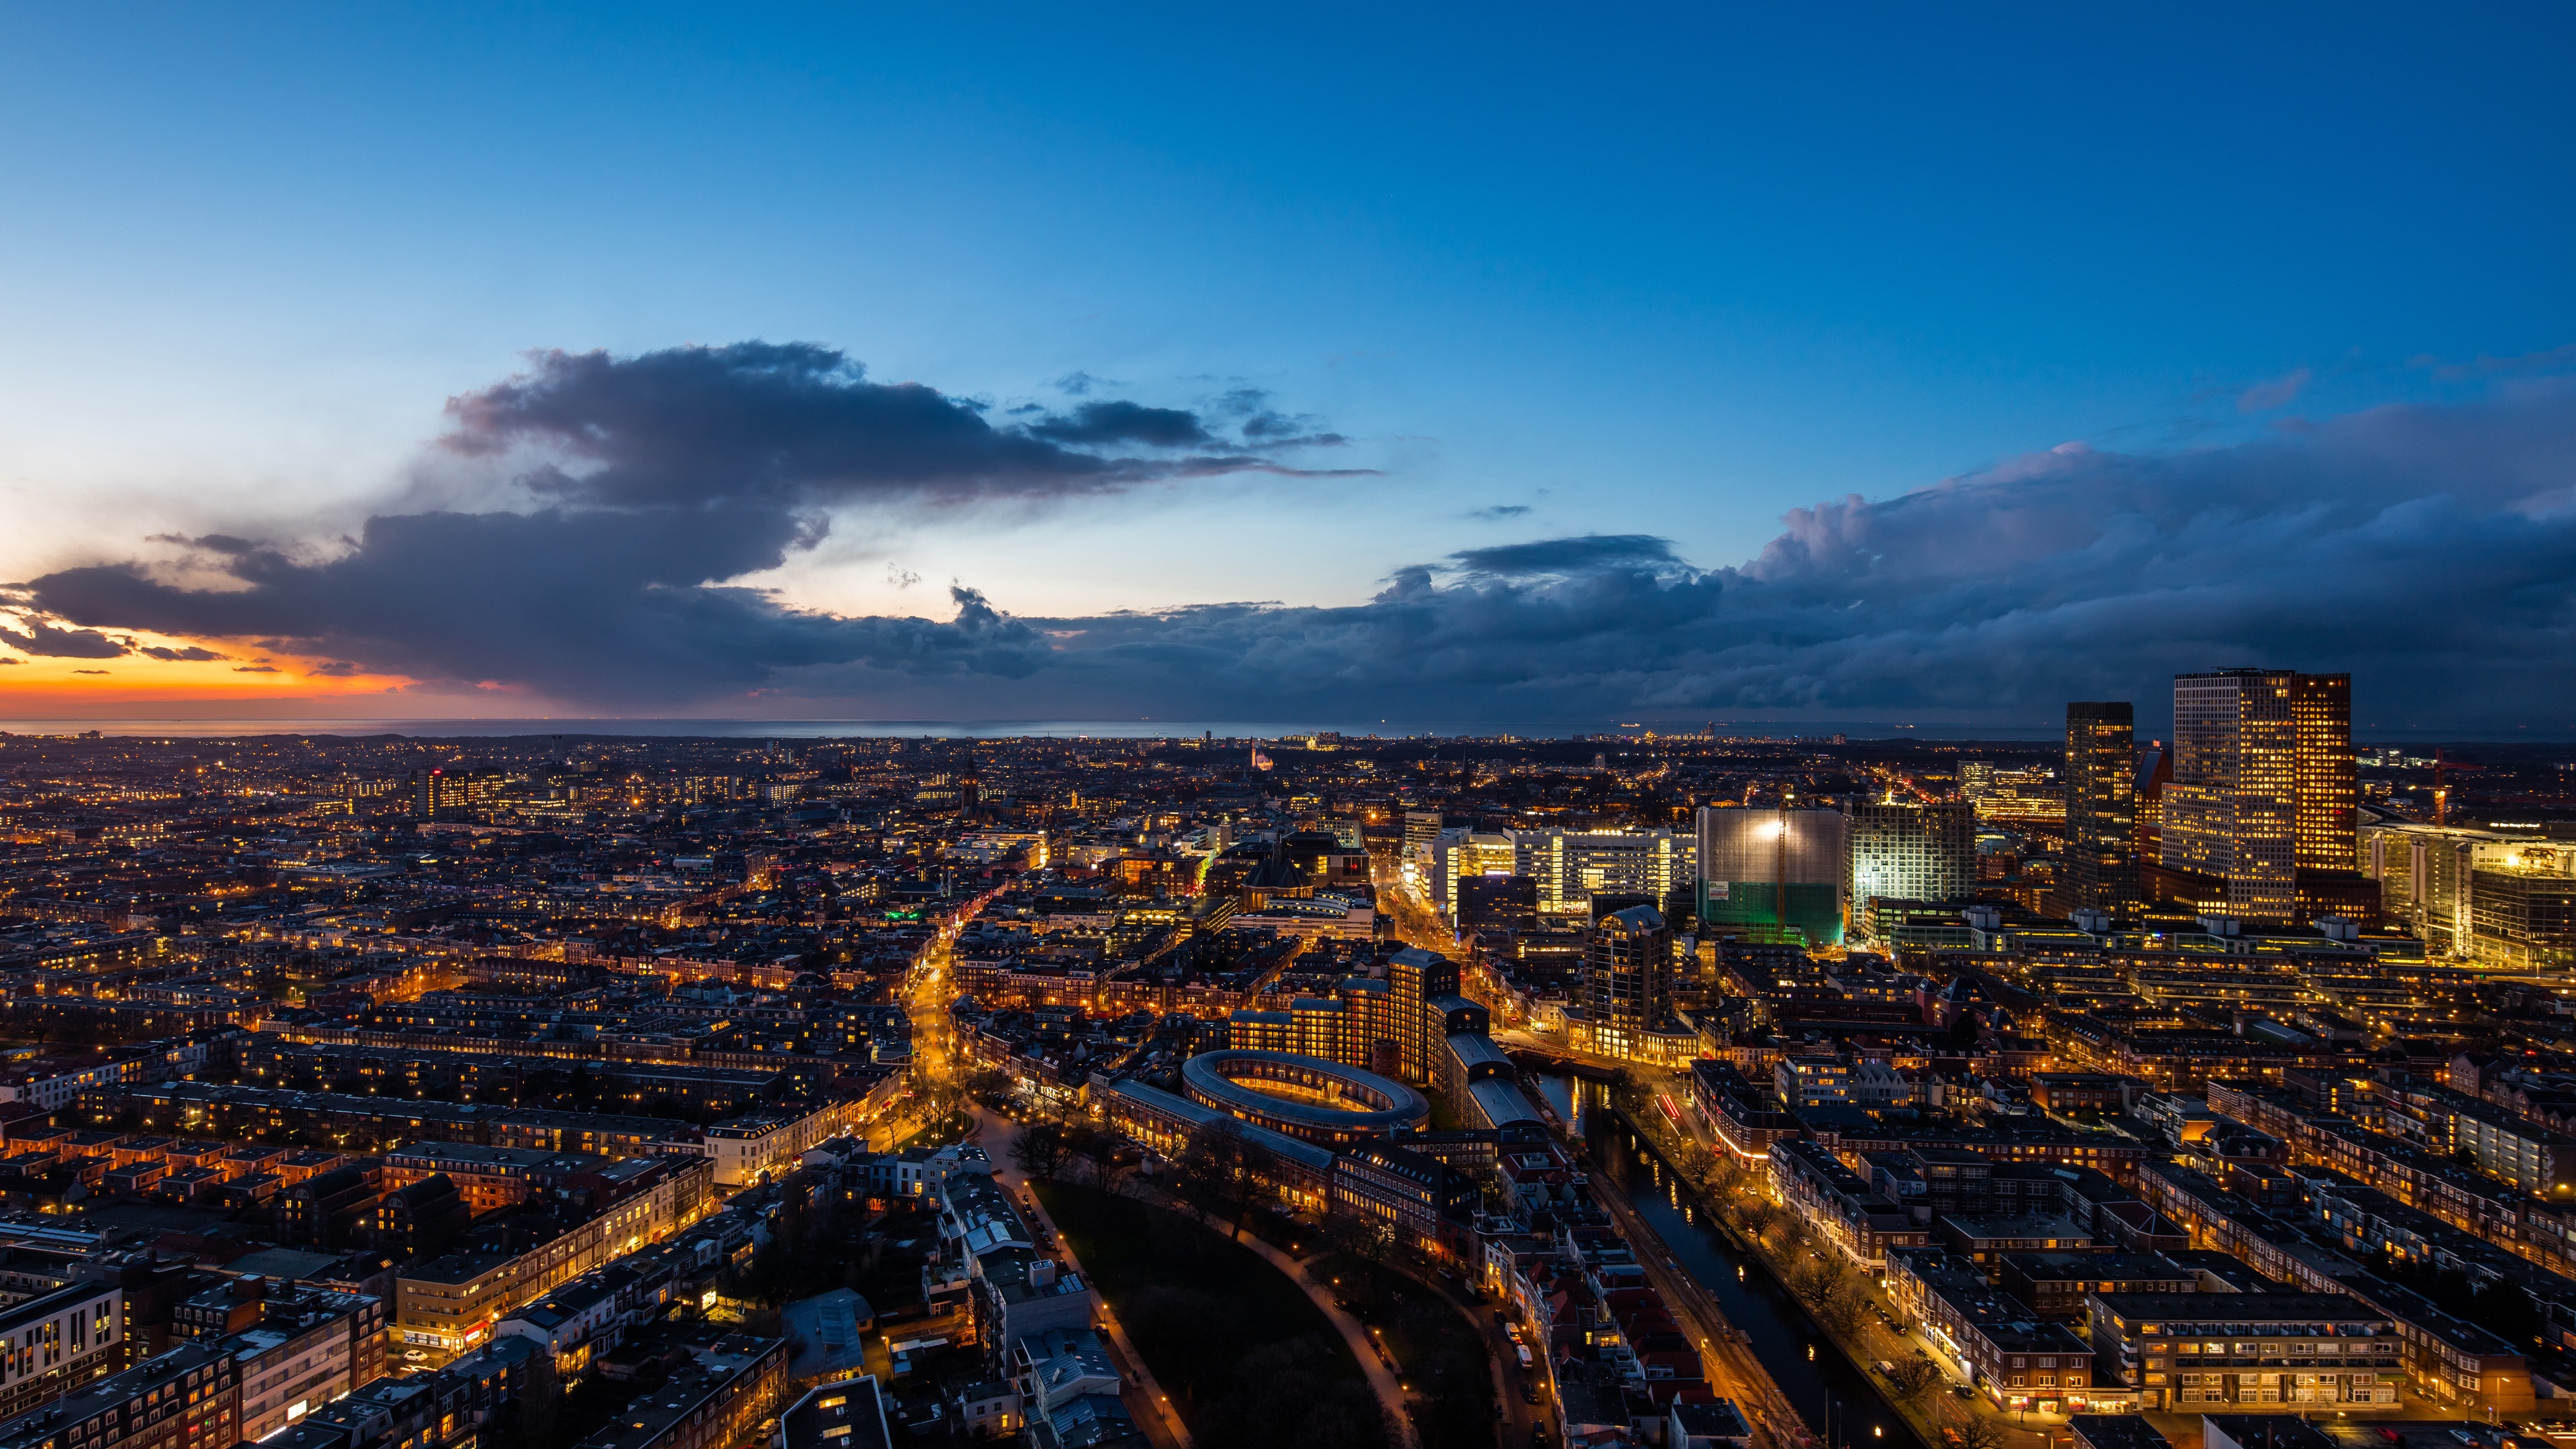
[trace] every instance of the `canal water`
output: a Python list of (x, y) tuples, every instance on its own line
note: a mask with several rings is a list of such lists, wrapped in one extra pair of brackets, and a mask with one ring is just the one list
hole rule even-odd
[(1542, 1076), (1539, 1082), (1553, 1106), (1577, 1125), (1592, 1153), (1593, 1169), (1622, 1190), (1671, 1251), (1679, 1266), (1707, 1287), (1733, 1325), (1749, 1335), (1751, 1349), (1821, 1440), (1825, 1434), (1831, 1404), (1834, 1438), (1845, 1449), (1926, 1449), (1919, 1437), (1887, 1404), (1871, 1376), (1853, 1365), (1759, 1260), (1738, 1251), (1702, 1211), (1683, 1202), (1674, 1179), (1610, 1110), (1606, 1088), (1562, 1076)]

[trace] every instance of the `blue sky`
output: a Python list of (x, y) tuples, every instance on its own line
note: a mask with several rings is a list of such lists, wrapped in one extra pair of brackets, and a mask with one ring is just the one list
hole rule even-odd
[(1243, 600), (1354, 608), (1410, 566), (1493, 545), (1582, 534), (1653, 535), (1692, 568), (1744, 564), (1780, 534), (1788, 510), (1857, 494), (1877, 503), (2069, 443), (2150, 458), (2240, 447), (2386, 404), (2476, 409), (2557, 375), (2576, 332), (2574, 15), (2561, 8), (2056, 11), (1325, 9), (666, 10), (280, 7), (11, 10), (0, 35), (0, 500), (22, 523), (0, 542), (0, 578), (141, 557), (153, 531), (325, 542), (387, 512), (530, 505), (436, 451), (445, 402), (523, 371), (533, 348), (640, 355), (688, 344), (810, 341), (952, 397), (1068, 409), (1077, 373), (1100, 395), (1191, 411), (1246, 387), (1350, 440), (1293, 461), (1350, 476), (1167, 476), (1080, 500), (834, 505), (828, 538), (735, 579), (834, 615), (951, 614), (950, 579), (1014, 616), (1067, 618)]

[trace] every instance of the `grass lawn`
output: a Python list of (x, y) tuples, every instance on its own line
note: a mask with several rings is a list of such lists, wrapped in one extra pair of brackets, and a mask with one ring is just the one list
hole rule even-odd
[(1381, 1412), (1348, 1348), (1303, 1290), (1249, 1250), (1179, 1214), (1091, 1187), (1040, 1182), (1034, 1190), (1200, 1443), (1250, 1449), (1328, 1444), (1373, 1449), (1393, 1442)]
[(1310, 1262), (1308, 1271), (1327, 1283), (1358, 1318), (1380, 1336), (1397, 1362), (1399, 1377), (1411, 1392), (1430, 1396), (1416, 1418), (1425, 1449), (1490, 1449), (1497, 1441), (1492, 1407), (1497, 1398), (1492, 1361), (1480, 1325), (1467, 1321), (1458, 1305), (1411, 1275), (1343, 1253), (1329, 1253)]

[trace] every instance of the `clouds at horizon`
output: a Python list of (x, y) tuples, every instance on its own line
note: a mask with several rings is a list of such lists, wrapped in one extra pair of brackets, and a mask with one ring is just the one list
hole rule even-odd
[(738, 693), (815, 664), (1016, 678), (1036, 667), (1044, 641), (962, 585), (950, 591), (956, 619), (843, 618), (796, 608), (731, 581), (772, 569), (823, 541), (839, 508), (951, 513), (1000, 502), (1055, 502), (1238, 473), (1314, 474), (1280, 460), (1287, 452), (1340, 445), (1340, 436), (1274, 410), (1260, 390), (1229, 389), (1197, 411), (1092, 397), (1063, 412), (1033, 406), (997, 424), (986, 405), (917, 383), (878, 383), (843, 353), (809, 344), (742, 343), (637, 354), (538, 352), (528, 372), (448, 401), (440, 453), (505, 472), (532, 501), (526, 508), (377, 514), (333, 551), (217, 533), (153, 541), (179, 546), (212, 589), (131, 560), (58, 570), (26, 586), (18, 647), (31, 654), (120, 657), (136, 647), (63, 620), (155, 619), (154, 633), (260, 641), (258, 647), (331, 658), (313, 673), (399, 675), (450, 689), (508, 689), (551, 700), (630, 707)]
[(2520, 380), (2476, 404), (2389, 407), (2285, 427), (2256, 442), (2163, 455), (2057, 448), (1876, 503), (1854, 496), (1791, 510), (1756, 558), (1701, 568), (1658, 534), (1609, 532), (1458, 549), (1396, 572), (1373, 598), (1347, 607), (1238, 603), (1072, 618), (1013, 617), (967, 583), (951, 587), (954, 619), (832, 616), (733, 583), (816, 543), (838, 504), (951, 510), (1009, 498), (1067, 499), (1224, 471), (1279, 468), (1276, 449), (1340, 441), (1323, 425), (1241, 393), (1186, 411), (1093, 396), (1007, 421), (918, 384), (880, 385), (826, 349), (745, 344), (624, 358), (543, 354), (530, 374), (451, 403), (447, 451), (466, 458), (528, 460), (526, 509), (377, 515), (337, 554), (217, 535), (197, 540), (196, 559), (226, 579), (212, 589), (128, 561), (64, 569), (26, 585), (35, 639), (131, 628), (333, 658), (341, 667), (613, 710), (697, 711), (760, 690), (758, 712), (801, 706), (846, 717), (1595, 719), (1614, 714), (2032, 718), (2072, 698), (2135, 698), (2155, 718), (2177, 671), (2252, 663), (2353, 671), (2361, 718), (2442, 726), (2566, 725), (2576, 699), (2576, 383)]

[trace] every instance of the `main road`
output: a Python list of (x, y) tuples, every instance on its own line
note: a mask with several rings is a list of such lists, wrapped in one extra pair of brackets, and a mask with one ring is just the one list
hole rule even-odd
[[(1372, 873), (1379, 913), (1388, 920), (1398, 941), (1455, 958), (1461, 956), (1459, 941), (1419, 889), (1406, 881), (1400, 864), (1373, 855)], [(1520, 1025), (1518, 1007), (1502, 986), (1471, 961), (1462, 963), (1461, 993), (1487, 1008), (1498, 1028)]]
[[(912, 1063), (917, 1099), (926, 1103), (938, 1094), (919, 1090), (922, 1085), (945, 1086), (961, 1079), (955, 1055), (955, 1032), (948, 1012), (951, 930), (943, 930), (920, 965), (913, 970), (905, 1000), (913, 1031)], [(1196, 1449), (1190, 1431), (1115, 1318), (1093, 1280), (1085, 1273), (1082, 1280), (1089, 1286), (1095, 1320), (1105, 1332), (1113, 1365), (1124, 1378), (1121, 1396), (1132, 1418), (1158, 1449)], [(1008, 1151), (1016, 1126), (969, 1103), (976, 1124), (968, 1135), (991, 1155), (996, 1177), (1032, 1220), (1047, 1233), (1074, 1272), (1082, 1272), (1069, 1243), (1044, 1215)]]

